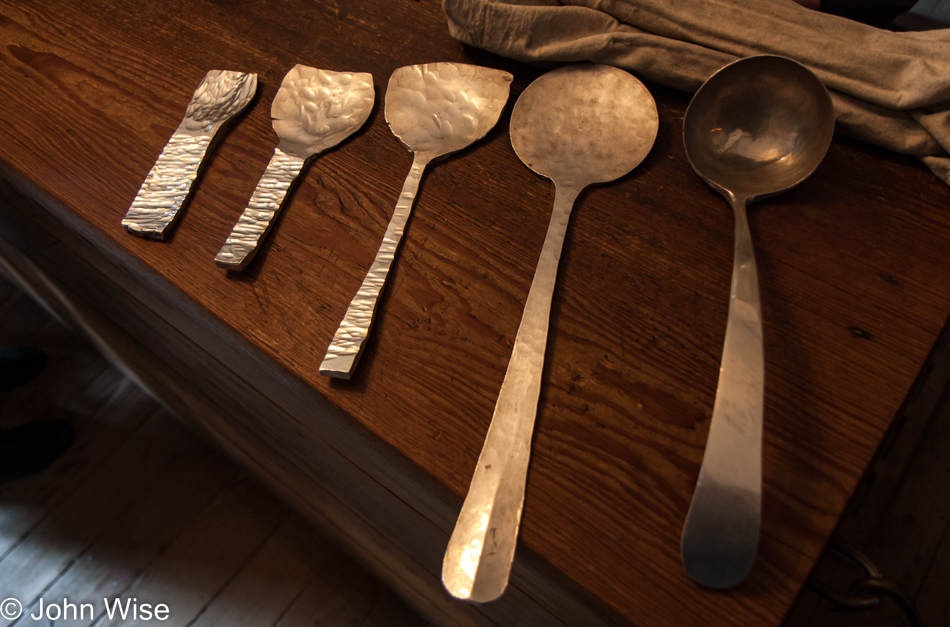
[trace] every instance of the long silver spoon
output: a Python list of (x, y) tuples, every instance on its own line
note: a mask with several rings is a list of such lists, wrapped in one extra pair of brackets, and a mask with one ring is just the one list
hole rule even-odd
[(530, 169), (554, 182), (556, 189), (553, 212), (494, 413), (470, 487), (444, 557), (442, 577), (445, 588), (456, 598), (479, 603), (493, 601), (505, 590), (512, 565), (523, 503), (532, 434), (537, 410), (552, 298), (562, 245), (575, 199), (587, 185), (612, 181), (634, 169), (650, 151), (658, 131), (658, 116), (653, 98), (641, 82), (623, 70), (603, 65), (579, 64), (554, 70), (533, 82), (516, 102), (511, 119), (511, 139), (515, 152)]
[(696, 487), (683, 531), (681, 549), (684, 570), (698, 583), (713, 588), (728, 588), (741, 582), (752, 568), (757, 551), (761, 514), (761, 459), (764, 389), (764, 364), (761, 310), (756, 266), (746, 212), (746, 205), (794, 187), (812, 173), (827, 153), (834, 129), (834, 115), (830, 96), (818, 78), (809, 70), (791, 59), (773, 56), (758, 56), (735, 61), (711, 77), (696, 93), (686, 112), (683, 134), (687, 157), (698, 175), (729, 201), (735, 215), (735, 251), (729, 310), (719, 379), (707, 443)]
[(456, 63), (433, 63), (399, 68), (391, 76), (386, 96), (385, 117), (393, 133), (414, 154), (412, 168), (406, 179), (394, 212), (373, 263), (347, 310), (331, 342), (320, 368), (320, 374), (336, 378), (349, 379), (356, 368), (373, 321), (375, 310), (409, 218), (423, 172), (429, 163), (466, 147), (484, 136), (497, 122), (508, 97), (512, 75), (496, 69)]

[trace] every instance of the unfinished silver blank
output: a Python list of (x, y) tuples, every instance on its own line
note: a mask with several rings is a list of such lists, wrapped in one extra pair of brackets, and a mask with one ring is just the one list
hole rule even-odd
[(273, 126), (280, 140), (272, 158), (245, 210), (215, 258), (217, 266), (236, 271), (244, 270), (253, 258), (273, 224), (283, 204), (289, 189), (308, 161), (318, 154), (336, 145), (361, 127), (367, 119), (374, 105), (374, 91), (371, 74), (338, 72), (297, 65), (287, 73), (272, 105)]
[(195, 91), (184, 118), (153, 166), (132, 203), (121, 224), (131, 233), (144, 238), (165, 240), (172, 229), (188, 196), (212, 141), (225, 124), (247, 106), (257, 91), (257, 74), (230, 71), (213, 70), (208, 72)]

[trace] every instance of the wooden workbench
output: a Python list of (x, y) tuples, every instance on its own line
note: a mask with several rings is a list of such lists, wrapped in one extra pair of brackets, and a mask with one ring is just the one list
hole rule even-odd
[[(85, 330), (157, 396), (227, 449), (439, 624), (559, 625), (777, 625), (794, 601), (950, 315), (950, 189), (914, 160), (838, 138), (818, 172), (801, 187), (753, 207), (750, 218), (760, 271), (767, 367), (763, 523), (759, 559), (748, 581), (732, 591), (714, 592), (697, 587), (679, 567), (679, 538), (700, 464), (716, 387), (729, 293), (733, 226), (729, 208), (687, 165), (680, 137), (688, 95), (650, 86), (658, 101), (661, 131), (651, 155), (631, 176), (581, 195), (562, 255), (519, 546), (510, 589), (500, 601), (479, 608), (455, 601), (440, 589), (441, 558), (486, 432), (550, 214), (554, 187), (521, 165), (506, 134), (511, 103), (541, 71), (467, 48), (450, 38), (436, 0), (272, 1), (169, 0), (131, 5), (113, 0), (0, 0), (0, 251), (10, 266), (52, 307)], [(515, 75), (511, 101), (497, 128), (477, 145), (433, 167), (426, 175), (369, 344), (354, 380), (342, 383), (317, 374), (325, 349), (375, 253), (412, 160), (386, 127), (382, 106), (389, 74), (400, 66), (433, 61), (461, 61), (506, 69)], [(378, 103), (365, 129), (312, 165), (250, 269), (230, 275), (212, 260), (244, 207), (276, 143), (268, 111), (284, 73), (296, 64), (373, 73)], [(154, 160), (179, 122), (194, 88), (209, 68), (257, 72), (260, 97), (219, 144), (172, 239), (164, 243), (127, 234), (119, 223)]]

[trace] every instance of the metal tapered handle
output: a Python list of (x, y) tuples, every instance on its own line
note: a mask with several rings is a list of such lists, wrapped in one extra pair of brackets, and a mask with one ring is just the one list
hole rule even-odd
[(280, 210), (288, 190), (303, 168), (306, 160), (283, 152), (278, 148), (271, 159), (248, 204), (225, 243), (215, 257), (215, 263), (220, 267), (236, 271), (244, 270), (250, 263)]
[(500, 596), (506, 588), (514, 555), (523, 504), (531, 443), (538, 403), (553, 293), (561, 251), (573, 203), (580, 190), (569, 188), (557, 191), (553, 212), (506, 373), (496, 404), (492, 420), (465, 500), (444, 557), (442, 576), (444, 586), (454, 597), (478, 603), (490, 602)]
[(152, 239), (165, 240), (183, 204), (187, 198), (212, 139), (214, 133), (196, 135), (177, 131), (168, 142), (147, 176), (122, 222), (123, 226), (132, 234)]
[(377, 303), (383, 289), (411, 213), (416, 194), (424, 171), (433, 156), (423, 153), (415, 153), (412, 168), (406, 179), (395, 209), (373, 263), (347, 310), (331, 342), (320, 368), (320, 374), (336, 378), (349, 379), (354, 371), (371, 328)]
[(735, 254), (729, 311), (719, 379), (707, 443), (694, 495), (684, 526), (681, 545), (682, 561), (686, 571), (697, 583), (714, 588), (727, 588), (738, 584), (747, 576), (755, 560), (760, 530), (762, 479), (761, 475), (764, 391), (764, 363), (761, 309), (756, 265), (745, 209), (745, 199), (730, 197), (736, 217), (735, 233)]

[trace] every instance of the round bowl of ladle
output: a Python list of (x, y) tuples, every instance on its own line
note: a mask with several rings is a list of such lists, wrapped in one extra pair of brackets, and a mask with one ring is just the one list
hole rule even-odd
[(694, 95), (684, 119), (684, 143), (688, 160), (699, 175), (731, 203), (735, 221), (735, 247), (729, 309), (719, 377), (706, 446), (693, 498), (683, 529), (681, 555), (685, 570), (697, 583), (714, 588), (730, 588), (745, 579), (754, 564), (760, 530), (762, 479), (761, 471), (765, 368), (761, 309), (756, 265), (745, 205), (789, 189), (806, 179), (825, 157), (834, 131), (834, 114), (830, 96), (820, 80), (810, 70), (790, 59), (773, 56), (758, 56), (735, 61), (712, 76)]
[(746, 197), (750, 202), (787, 190), (807, 178), (822, 160), (829, 147), (834, 129), (834, 118), (831, 100), (823, 84), (811, 71), (791, 59), (775, 56), (756, 56), (739, 60), (726, 66), (714, 75), (698, 90), (687, 109), (683, 134), (687, 157), (696, 172), (715, 189)]

